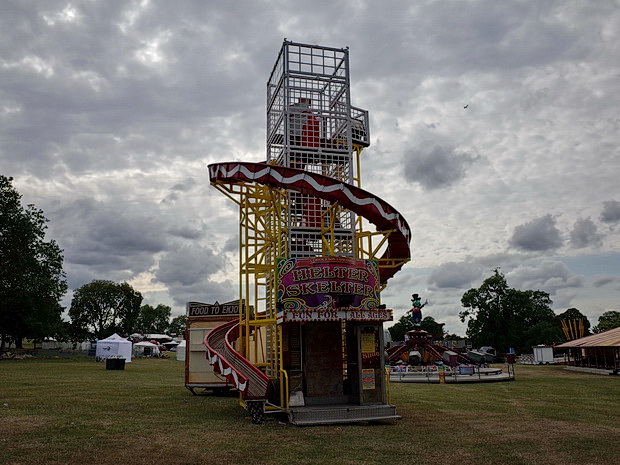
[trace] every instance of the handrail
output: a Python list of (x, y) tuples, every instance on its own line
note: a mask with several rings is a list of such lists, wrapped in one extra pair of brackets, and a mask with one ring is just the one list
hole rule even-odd
[[(280, 377), (280, 386), (281, 404), (287, 412), (289, 408), (289, 385), (288, 374), (286, 370), (280, 369), (279, 371), (283, 376)], [(283, 394), (284, 398), (282, 399)]]
[(391, 391), (390, 372), (390, 368), (386, 367), (384, 369), (385, 381), (386, 385), (387, 403), (391, 405)]

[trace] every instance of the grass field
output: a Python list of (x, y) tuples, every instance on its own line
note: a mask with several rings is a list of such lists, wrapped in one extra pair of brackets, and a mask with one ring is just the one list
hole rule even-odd
[(121, 371), (105, 370), (105, 365), (86, 358), (50, 359), (6, 360), (0, 362), (0, 464), (356, 464), (539, 464), (620, 464), (620, 377), (567, 372), (560, 367), (517, 366), (517, 381), (492, 384), (438, 385), (414, 384), (392, 384), (392, 400), (403, 420), (386, 424), (297, 427), (275, 421), (253, 426), (235, 397), (193, 396), (183, 385), (183, 363), (172, 359), (137, 359)]

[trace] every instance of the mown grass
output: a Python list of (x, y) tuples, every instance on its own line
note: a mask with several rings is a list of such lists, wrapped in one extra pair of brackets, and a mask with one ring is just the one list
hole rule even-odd
[(569, 372), (559, 367), (517, 366), (517, 382), (455, 385), (392, 384), (392, 400), (403, 420), (385, 424), (296, 427), (270, 420), (264, 425), (253, 425), (235, 397), (217, 396), (192, 396), (183, 385), (183, 364), (173, 359), (137, 359), (122, 371), (105, 370), (104, 364), (85, 359), (9, 360), (0, 362), (0, 464), (106, 464), (117, 463), (146, 464), (374, 464), (620, 464), (620, 378)]

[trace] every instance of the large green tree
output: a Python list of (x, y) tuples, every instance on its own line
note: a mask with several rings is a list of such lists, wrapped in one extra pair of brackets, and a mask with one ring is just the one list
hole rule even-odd
[(169, 326), (169, 333), (176, 336), (183, 335), (185, 331), (187, 324), (187, 315), (180, 315), (173, 318), (172, 319)]
[(597, 333), (618, 327), (620, 327), (620, 312), (612, 310), (613, 311), (606, 311), (599, 317), (597, 326), (592, 329)]
[(171, 307), (159, 303), (156, 307), (146, 304), (141, 307), (137, 324), (136, 329), (140, 334), (161, 333), (165, 333), (169, 330), (171, 313)]
[(523, 334), (523, 341), (521, 345), (523, 352), (533, 352), (532, 347), (543, 344), (544, 345), (552, 344), (564, 341), (564, 336), (561, 331), (556, 322), (549, 320), (545, 320), (539, 322), (528, 328), (526, 330)]
[(404, 341), (404, 337), (407, 332), (413, 330), (414, 326), (410, 316), (406, 314), (400, 317), (400, 320), (387, 330), (390, 332), (391, 337), (393, 342), (400, 341)]
[(427, 316), (422, 319), (420, 325), (420, 329), (428, 332), (434, 339), (439, 340), (443, 339), (444, 335), (444, 329), (445, 323), (439, 323), (431, 316)]
[[(525, 351), (530, 352), (531, 336), (528, 332), (539, 323), (548, 322), (555, 325), (555, 315), (550, 306), (552, 302), (547, 292), (530, 290), (522, 291), (508, 287), (505, 276), (496, 268), (493, 275), (485, 280), (479, 288), (473, 288), (465, 292), (461, 300), (462, 306), (466, 308), (460, 314), (461, 321), (467, 320), (467, 335), (475, 347), (490, 345), (502, 352), (506, 352), (510, 348), (515, 348), (521, 352)], [(539, 326), (539, 330), (545, 329)]]
[(72, 321), (72, 334), (80, 340), (85, 340), (89, 338), (101, 338), (106, 337), (115, 332), (124, 335), (129, 335), (136, 328), (140, 314), (140, 308), (142, 300), (142, 294), (135, 290), (126, 282), (118, 283), (107, 280), (95, 280), (74, 291), (69, 314)]
[(398, 322), (388, 329), (393, 341), (403, 341), (406, 333), (414, 329), (420, 329), (428, 332), (435, 339), (443, 339), (443, 328), (446, 324), (436, 322), (434, 318), (430, 316), (424, 317), (417, 328), (412, 321), (411, 316), (406, 314), (401, 317)]
[(59, 303), (67, 288), (63, 264), (62, 250), (54, 240), (45, 241), (45, 233), (48, 221), (41, 210), (32, 205), (22, 207), (21, 196), (12, 185), (12, 178), (0, 175), (0, 336), (1, 340), (0, 349), (4, 349), (6, 341), (14, 341), (17, 348), (21, 347), (23, 338), (39, 339), (56, 332), (61, 325), (62, 308)]

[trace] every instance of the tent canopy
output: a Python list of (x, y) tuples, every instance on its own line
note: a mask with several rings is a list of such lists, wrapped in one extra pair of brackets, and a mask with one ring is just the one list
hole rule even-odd
[(159, 342), (164, 342), (171, 341), (173, 338), (171, 336), (164, 334), (145, 334), (145, 339), (151, 340), (155, 340)]
[(158, 345), (146, 341), (142, 341), (134, 344), (134, 353), (139, 356), (143, 356), (145, 353), (149, 353), (151, 355), (160, 355), (160, 350)]
[(124, 357), (126, 362), (131, 362), (132, 354), (132, 343), (128, 340), (115, 333), (114, 334), (105, 339), (97, 340), (96, 347), (96, 356), (97, 360), (104, 360), (113, 355), (116, 355)]
[(135, 342), (134, 347), (153, 347), (158, 348), (158, 345), (147, 341), (142, 341), (140, 342), (136, 343)]

